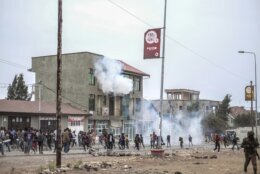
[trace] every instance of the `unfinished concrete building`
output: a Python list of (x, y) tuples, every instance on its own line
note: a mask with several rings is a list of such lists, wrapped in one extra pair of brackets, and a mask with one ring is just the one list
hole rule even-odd
[[(110, 129), (116, 136), (123, 132), (128, 135), (130, 139), (134, 136), (136, 123), (142, 112), (143, 90), (143, 77), (149, 77), (149, 75), (122, 61), (118, 61), (123, 65), (123, 70), (122, 75), (132, 80), (133, 84), (133, 89), (128, 95), (115, 95), (112, 93), (105, 93), (100, 89), (100, 85), (94, 75), (95, 69), (94, 65), (97, 60), (104, 58), (105, 56), (88, 52), (77, 52), (79, 53), (62, 54), (62, 102), (71, 104), (72, 105), (83, 110), (92, 115), (85, 121), (70, 120), (68, 126), (75, 130), (75, 129), (88, 131), (94, 129), (97, 135), (101, 134), (103, 129)], [(32, 72), (35, 72), (36, 83), (35, 94), (35, 99), (43, 101), (56, 101), (56, 55), (50, 55), (48, 56), (32, 57)]]

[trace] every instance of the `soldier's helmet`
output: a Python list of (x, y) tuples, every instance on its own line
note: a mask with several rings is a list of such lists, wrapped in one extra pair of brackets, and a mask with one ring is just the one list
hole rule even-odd
[(253, 137), (254, 136), (254, 132), (252, 131), (250, 131), (247, 133), (248, 137)]

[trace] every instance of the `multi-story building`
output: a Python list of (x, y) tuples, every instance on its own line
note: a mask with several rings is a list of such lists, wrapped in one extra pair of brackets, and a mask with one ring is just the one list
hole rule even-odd
[[(187, 89), (165, 89), (165, 91), (167, 95), (167, 100), (163, 100), (163, 112), (164, 114), (171, 113), (174, 115), (180, 112), (184, 112), (187, 111), (193, 107), (197, 107), (198, 110), (204, 114), (210, 113), (211, 112), (215, 112), (221, 102), (217, 101), (200, 99), (199, 100), (199, 96), (200, 92), (198, 91)], [(153, 103), (156, 108), (159, 108), (159, 105), (160, 101), (158, 100), (154, 100)]]
[[(79, 53), (62, 54), (62, 74), (61, 79), (62, 85), (62, 102), (71, 104), (72, 105), (83, 110), (92, 115), (88, 120), (87, 126), (82, 127), (86, 131), (93, 129), (97, 134), (101, 133), (103, 129), (109, 129), (117, 135), (123, 132), (131, 138), (134, 137), (136, 121), (140, 117), (142, 112), (143, 90), (143, 77), (149, 77), (149, 75), (122, 61), (117, 61), (121, 63), (123, 68), (122, 75), (130, 79), (133, 83), (133, 89), (130, 93), (125, 95), (111, 93), (104, 93), (101, 89), (99, 84), (95, 76), (95, 63), (105, 56), (88, 52), (87, 52), (77, 52)], [(38, 88), (36, 88), (35, 95), (35, 100), (50, 101), (56, 101), (56, 84), (57, 64), (56, 55), (50, 55), (48, 56), (32, 57), (32, 72), (35, 72), (35, 76)], [(76, 123), (70, 122), (72, 124)]]

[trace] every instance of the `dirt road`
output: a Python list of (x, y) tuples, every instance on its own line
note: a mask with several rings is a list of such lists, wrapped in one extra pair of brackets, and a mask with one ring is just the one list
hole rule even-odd
[[(127, 156), (120, 156), (119, 154), (116, 156), (93, 156), (88, 154), (66, 155), (62, 155), (62, 163), (64, 167), (70, 167), (65, 173), (76, 174), (86, 173), (101, 174), (123, 174), (121, 173), (134, 174), (239, 174), (243, 173), (244, 154), (242, 149), (238, 151), (233, 151), (230, 149), (221, 149), (221, 153), (212, 152), (212, 149), (200, 148), (195, 149), (187, 149), (167, 151), (164, 158), (151, 157), (149, 153), (142, 153), (139, 157), (134, 154)], [(56, 159), (54, 155), (50, 155), (36, 156), (33, 155), (29, 156), (7, 157), (0, 157), (0, 174), (25, 174), (29, 173), (33, 174), (38, 173), (45, 168), (55, 168), (55, 161)], [(253, 173), (251, 163), (248, 168), (248, 174)], [(260, 167), (258, 159), (258, 170)]]

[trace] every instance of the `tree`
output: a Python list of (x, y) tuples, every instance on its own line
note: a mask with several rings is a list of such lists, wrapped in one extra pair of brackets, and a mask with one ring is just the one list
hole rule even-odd
[(25, 85), (25, 80), (24, 82), (23, 74), (19, 74), (19, 76), (15, 75), (14, 79), (11, 85), (10, 83), (8, 87), (7, 98), (9, 100), (25, 100), (29, 101), (31, 99), (31, 95), (29, 94), (28, 93), (28, 86)]
[(254, 126), (255, 124), (255, 116), (250, 114), (240, 114), (242, 115), (238, 115), (234, 120), (234, 123), (235, 127), (245, 127)]
[(227, 122), (228, 120), (228, 115), (230, 111), (229, 104), (231, 100), (231, 95), (227, 94), (224, 98), (220, 105), (219, 106), (218, 110), (217, 110), (216, 114), (214, 114), (212, 113), (203, 118), (202, 123), (202, 127), (203, 125), (204, 130), (212, 132), (223, 132), (228, 126)]
[(190, 112), (196, 111), (195, 112), (199, 111), (199, 103), (197, 100), (196, 102), (192, 102), (191, 106), (187, 106), (187, 110)]
[(219, 109), (217, 110), (217, 114), (216, 114), (218, 118), (219, 118), (227, 122), (228, 120), (228, 115), (230, 111), (229, 104), (231, 100), (231, 95), (227, 94), (224, 98), (220, 105), (219, 104)]
[(205, 132), (219, 132), (217, 133), (223, 132), (226, 128), (227, 126), (226, 121), (225, 121), (211, 113), (212, 114), (210, 114), (202, 119), (202, 125)]

